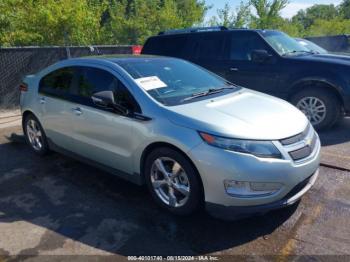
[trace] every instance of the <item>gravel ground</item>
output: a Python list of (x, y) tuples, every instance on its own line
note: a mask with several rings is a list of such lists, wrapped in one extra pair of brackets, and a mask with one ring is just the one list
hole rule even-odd
[(271, 212), (265, 215), (232, 222), (226, 222), (212, 218), (203, 211), (186, 218), (173, 216), (158, 208), (152, 201), (144, 187), (139, 187), (69, 158), (53, 153), (46, 157), (39, 157), (32, 153), (26, 145), (21, 143), (11, 143), (4, 137), (14, 132), (20, 132), (20, 127), (0, 128), (0, 260), (33, 259), (68, 261), (72, 259), (84, 261), (105, 258), (124, 258), (131, 255), (217, 255), (230, 259), (234, 255), (264, 255), (271, 259), (280, 261), (301, 259), (289, 255), (328, 255), (324, 261), (333, 258), (339, 261), (350, 261), (350, 173), (330, 168), (322, 167), (316, 184), (299, 204), (286, 209)]

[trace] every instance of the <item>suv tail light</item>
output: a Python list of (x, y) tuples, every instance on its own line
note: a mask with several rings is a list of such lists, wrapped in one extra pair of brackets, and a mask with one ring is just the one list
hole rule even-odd
[(139, 45), (133, 45), (132, 48), (132, 54), (135, 55), (140, 55), (142, 50), (143, 46)]
[(24, 92), (28, 91), (28, 85), (25, 83), (21, 83), (19, 86), (19, 90), (22, 92)]

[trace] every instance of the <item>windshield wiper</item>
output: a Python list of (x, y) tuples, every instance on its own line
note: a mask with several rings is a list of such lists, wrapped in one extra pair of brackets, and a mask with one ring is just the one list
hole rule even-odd
[(230, 85), (230, 86), (218, 88), (211, 88), (207, 90), (208, 91), (194, 93), (190, 96), (183, 99), (182, 102), (187, 101), (200, 97), (207, 96), (212, 94), (219, 93), (225, 90), (226, 89), (236, 89), (236, 87), (232, 85)]

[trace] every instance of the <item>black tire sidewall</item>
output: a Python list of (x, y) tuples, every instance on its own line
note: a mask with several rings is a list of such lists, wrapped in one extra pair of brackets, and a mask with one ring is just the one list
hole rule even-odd
[[(35, 153), (40, 155), (44, 155), (48, 153), (49, 149), (47, 140), (46, 135), (43, 128), (39, 121), (34, 115), (31, 114), (27, 116), (26, 117), (23, 123), (23, 127), (24, 135), (26, 142)], [(36, 150), (31, 144), (28, 137), (27, 130), (27, 124), (29, 120), (33, 120), (37, 123), (42, 134), (42, 143), (43, 145), (41, 149), (40, 150)]]
[[(177, 215), (188, 215), (194, 212), (200, 208), (202, 200), (202, 185), (200, 181), (199, 175), (192, 163), (181, 153), (177, 151), (170, 148), (165, 147), (163, 148), (158, 148), (154, 150), (147, 156), (144, 168), (144, 175), (147, 187), (156, 203), (163, 208)], [(185, 205), (178, 207), (171, 207), (162, 202), (157, 195), (153, 188), (151, 180), (151, 168), (154, 161), (160, 157), (168, 157), (173, 159), (179, 163), (182, 167), (186, 173), (190, 184), (190, 195)]]
[(293, 103), (296, 107), (300, 100), (306, 97), (315, 97), (319, 99), (325, 104), (326, 108), (326, 115), (324, 120), (320, 123), (314, 126), (315, 129), (318, 130), (326, 129), (332, 127), (339, 119), (341, 115), (341, 106), (339, 101), (335, 94), (330, 91), (324, 89), (316, 88), (309, 88), (298, 93), (291, 99), (292, 105)]

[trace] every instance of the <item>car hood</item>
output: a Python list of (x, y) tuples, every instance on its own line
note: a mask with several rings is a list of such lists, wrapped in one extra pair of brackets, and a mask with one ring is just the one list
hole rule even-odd
[(187, 104), (165, 108), (165, 113), (168, 119), (176, 124), (200, 131), (202, 131), (221, 136), (246, 139), (263, 140), (276, 140), (292, 136), (302, 132), (306, 127), (308, 123), (307, 119), (300, 111), (290, 104), (283, 100), (257, 92), (245, 89), (240, 90), (240, 91), (212, 99), (208, 99)]
[(350, 56), (345, 55), (329, 54), (317, 54), (313, 55), (308, 55), (298, 56), (292, 57), (299, 60), (309, 61), (313, 61), (320, 62), (337, 64), (350, 65)]

